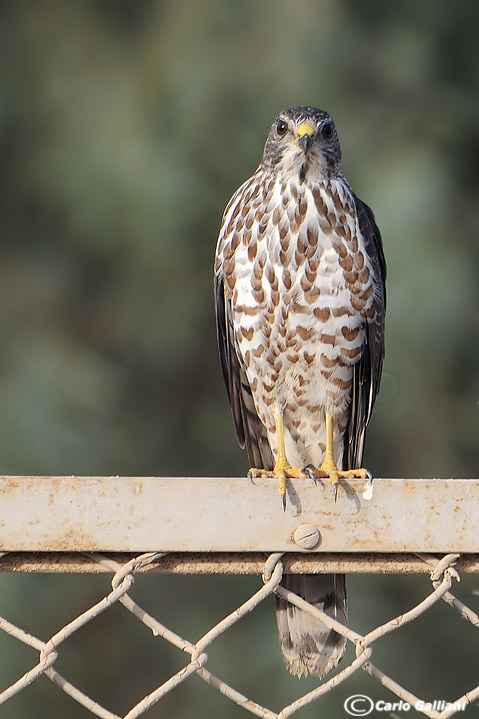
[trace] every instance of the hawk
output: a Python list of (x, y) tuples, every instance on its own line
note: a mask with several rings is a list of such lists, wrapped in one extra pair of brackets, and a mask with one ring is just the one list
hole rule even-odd
[[(284, 509), (287, 479), (306, 476), (330, 478), (336, 496), (340, 478), (369, 475), (361, 466), (365, 432), (378, 391), (384, 355), (385, 282), (386, 272), (381, 236), (370, 208), (355, 195), (342, 173), (340, 144), (332, 117), (320, 109), (301, 106), (282, 111), (271, 125), (259, 168), (231, 197), (224, 213), (216, 251), (215, 282), (217, 329), (220, 358), (239, 443), (247, 449), (252, 476), (277, 477)], [(337, 665), (345, 649), (345, 638), (283, 599), (277, 598), (277, 623), (282, 654), (289, 671), (298, 676), (313, 674), (321, 677)], [(285, 575), (283, 585), (342, 623), (347, 623), (345, 575)]]

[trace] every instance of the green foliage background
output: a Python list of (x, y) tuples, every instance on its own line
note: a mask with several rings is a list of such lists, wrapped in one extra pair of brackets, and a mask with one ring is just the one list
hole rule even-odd
[[(231, 194), (258, 164), (268, 127), (280, 108), (312, 103), (334, 114), (342, 141), (345, 173), (358, 195), (372, 206), (383, 234), (388, 270), (387, 353), (383, 385), (369, 434), (366, 462), (377, 476), (477, 477), (477, 241), (478, 140), (476, 4), (470, 0), (384, 3), (377, 0), (222, 0), (38, 2), (4, 0), (0, 7), (0, 337), (0, 469), (3, 474), (243, 475), (247, 460), (237, 447), (217, 361), (212, 296), (212, 259), (222, 211)], [(58, 670), (120, 714), (184, 664), (184, 656), (150, 637), (117, 607), (69, 642)], [(378, 645), (377, 663), (422, 696), (451, 699), (477, 683), (478, 652), (472, 629), (445, 607), (433, 609), (421, 623)], [(270, 602), (212, 648), (213, 666), (243, 692), (278, 709), (316, 683), (291, 679), (283, 669), (276, 644), (273, 607)], [(258, 586), (259, 578), (172, 578), (156, 576), (137, 579), (135, 596), (174, 628), (191, 638), (199, 636)], [(45, 639), (108, 590), (107, 577), (0, 576), (0, 613)], [(427, 579), (350, 578), (350, 622), (361, 631), (406, 609), (427, 592)], [(194, 677), (148, 713), (153, 717), (246, 716)], [(14, 719), (91, 716), (42, 679), (0, 709), (0, 716)], [(363, 674), (299, 716), (344, 717), (343, 699), (355, 691), (385, 699), (389, 694)], [(35, 663), (35, 654), (0, 636), (0, 690)], [(460, 596), (477, 607), (476, 579), (463, 581)]]

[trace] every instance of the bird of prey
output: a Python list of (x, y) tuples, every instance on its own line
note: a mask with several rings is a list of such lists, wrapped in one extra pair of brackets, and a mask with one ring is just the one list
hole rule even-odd
[[(341, 170), (341, 150), (334, 121), (327, 112), (303, 105), (282, 111), (272, 124), (258, 169), (235, 191), (224, 212), (215, 258), (215, 289), (218, 343), (222, 368), (239, 442), (247, 451), (253, 477), (277, 477), (284, 508), (287, 480), (301, 477), (330, 478), (335, 499), (340, 478), (369, 475), (361, 466), (365, 434), (379, 386), (384, 354), (385, 282), (386, 270), (381, 237), (371, 209), (354, 194)], [(337, 665), (345, 649), (345, 638), (283, 599), (277, 598), (277, 623), (282, 654), (289, 671), (298, 676), (313, 674), (321, 677)], [(343, 624), (347, 618), (345, 575), (285, 575), (283, 585)]]

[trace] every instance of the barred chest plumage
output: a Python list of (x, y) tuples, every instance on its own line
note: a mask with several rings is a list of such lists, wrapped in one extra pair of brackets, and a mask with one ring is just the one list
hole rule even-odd
[(268, 438), (274, 454), (276, 448), (275, 416), (282, 413), (284, 418), (286, 451), (294, 467), (310, 462), (318, 467), (323, 459), (325, 445), (324, 412), (335, 417), (335, 450), (340, 467), (342, 449), (341, 438), (346, 425), (351, 392), (353, 365), (360, 359), (365, 340), (365, 318), (373, 320), (375, 311), (373, 301), (376, 278), (359, 228), (354, 199), (346, 181), (341, 177), (317, 183), (300, 182), (296, 176), (284, 182), (270, 174), (266, 177), (260, 168), (234, 195), (225, 211), (217, 252), (217, 267), (222, 266), (227, 294), (232, 304), (236, 346), (253, 394), (258, 415), (268, 431)]

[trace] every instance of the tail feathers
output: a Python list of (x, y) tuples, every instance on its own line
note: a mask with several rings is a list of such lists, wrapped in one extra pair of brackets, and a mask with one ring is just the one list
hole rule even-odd
[[(284, 661), (291, 674), (298, 676), (313, 674), (320, 678), (336, 667), (345, 651), (346, 640), (342, 636), (299, 608), (278, 597), (277, 602), (276, 614), (280, 646)], [(346, 625), (347, 617), (345, 577), (341, 575), (285, 575), (282, 585), (341, 623)]]

